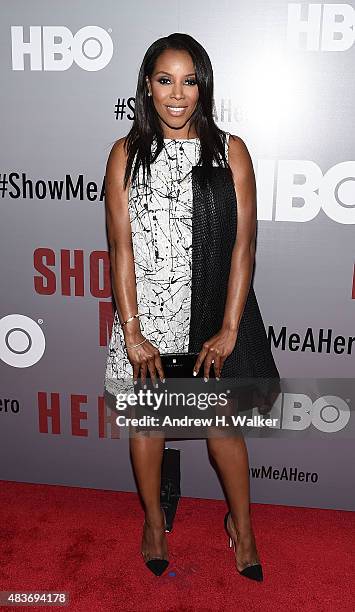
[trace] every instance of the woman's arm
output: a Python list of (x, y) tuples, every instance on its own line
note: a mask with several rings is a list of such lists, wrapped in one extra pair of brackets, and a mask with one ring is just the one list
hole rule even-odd
[[(124, 138), (120, 138), (113, 146), (107, 162), (105, 178), (105, 197), (106, 217), (112, 278), (112, 287), (119, 317), (122, 322), (138, 312), (137, 295), (132, 235), (128, 206), (128, 197), (129, 183), (124, 190), (124, 177), (127, 156), (124, 147)], [(156, 383), (156, 369), (161, 380), (165, 377), (160, 356), (158, 349), (147, 340), (144, 344), (134, 348), (127, 349), (127, 355), (133, 367), (133, 377), (136, 382), (140, 371), (143, 385), (146, 380), (147, 369), (149, 369), (150, 375), (154, 384)], [(135, 318), (127, 323), (123, 328), (126, 346), (130, 346), (139, 343), (145, 339), (141, 331), (139, 318)]]
[[(124, 137), (116, 142), (112, 148), (107, 162), (105, 178), (105, 194), (106, 220), (112, 276), (112, 287), (120, 321), (122, 322), (137, 313), (137, 302), (136, 283), (130, 221), (128, 207), (128, 195), (129, 183), (124, 190), (123, 183), (126, 161), (126, 153), (124, 149)], [(125, 325), (123, 329), (127, 346), (143, 340), (138, 317)]]
[(237, 200), (237, 238), (233, 249), (223, 323), (222, 328), (232, 331), (237, 332), (248, 294), (254, 266), (257, 211), (256, 204), (256, 190), (255, 177), (252, 162), (247, 147), (241, 138), (230, 135), (229, 148), (229, 163), (232, 171)]

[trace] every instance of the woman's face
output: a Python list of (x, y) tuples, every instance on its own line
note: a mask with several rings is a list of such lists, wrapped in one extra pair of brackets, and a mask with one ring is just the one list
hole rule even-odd
[(152, 102), (161, 121), (164, 135), (169, 138), (186, 137), (190, 124), (190, 119), (196, 107), (199, 95), (194, 65), (191, 57), (187, 51), (168, 49), (161, 53), (156, 61), (153, 73), (150, 78), (146, 77), (148, 90), (152, 93)]

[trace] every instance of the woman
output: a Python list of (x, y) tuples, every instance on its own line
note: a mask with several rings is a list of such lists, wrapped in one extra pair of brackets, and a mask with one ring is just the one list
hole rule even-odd
[[(264, 365), (259, 375), (278, 376), (251, 284), (255, 252), (256, 214), (256, 193), (253, 167), (246, 145), (239, 137), (229, 135), (217, 127), (213, 118), (213, 71), (208, 55), (202, 46), (188, 34), (175, 33), (154, 42), (146, 52), (138, 77), (134, 123), (129, 134), (115, 143), (108, 158), (106, 173), (106, 212), (114, 297), (117, 306), (109, 347), (104, 389), (114, 394), (116, 380), (140, 379), (144, 386), (148, 371), (153, 383), (164, 378), (161, 353), (198, 351), (194, 372), (202, 371), (207, 381), (213, 366), (215, 377), (244, 375), (255, 376), (257, 360)], [(241, 436), (210, 436), (207, 441), (209, 452), (217, 464), (231, 508), (225, 519), (225, 528), (234, 547), (237, 569), (243, 576), (260, 581), (263, 577), (250, 517), (249, 500), (249, 470), (246, 444)], [(163, 511), (160, 506), (160, 474), (164, 441), (162, 437), (142, 434), (130, 437), (130, 450), (134, 469), (145, 512), (142, 541), (142, 554), (147, 566), (159, 576), (168, 566), (168, 552)], [(199, 241), (204, 255), (195, 268), (191, 253)], [(225, 224), (213, 223), (217, 203)], [(236, 199), (238, 203), (238, 240), (236, 236)], [(200, 225), (194, 216), (196, 210), (201, 212)], [(221, 229), (228, 234), (227, 240), (217, 234)], [(224, 273), (224, 287), (212, 285), (220, 281)], [(195, 231), (205, 226), (204, 235)]]

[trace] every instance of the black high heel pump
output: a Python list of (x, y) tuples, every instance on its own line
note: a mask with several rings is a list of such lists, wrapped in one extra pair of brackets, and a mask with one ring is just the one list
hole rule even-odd
[[(169, 564), (169, 560), (163, 559), (159, 557), (155, 557), (145, 561), (145, 565), (156, 575), (159, 576), (165, 571)], [(165, 528), (164, 529), (166, 532), (166, 520), (165, 513), (163, 512)], [(144, 523), (145, 525), (145, 520)]]
[[(248, 578), (259, 582), (263, 581), (263, 574), (262, 567), (260, 563), (256, 563), (248, 565), (241, 571), (237, 568), (238, 572), (243, 576)], [(234, 540), (231, 536), (228, 530), (227, 521), (228, 523), (228, 516), (231, 514), (229, 510), (224, 517), (224, 526), (227, 534), (229, 538), (229, 548), (233, 548), (236, 555), (236, 544)]]

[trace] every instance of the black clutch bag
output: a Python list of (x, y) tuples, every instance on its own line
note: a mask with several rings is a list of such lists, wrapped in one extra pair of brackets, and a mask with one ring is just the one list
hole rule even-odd
[[(170, 353), (160, 354), (164, 371), (166, 377), (171, 378), (188, 378), (193, 377), (193, 369), (199, 353), (192, 352), (188, 353)], [(204, 368), (202, 364), (196, 377), (197, 379), (203, 377)], [(147, 370), (147, 379), (150, 375), (149, 370)], [(211, 368), (211, 375), (213, 375), (213, 368)]]
[[(168, 378), (188, 378), (193, 377), (193, 369), (199, 353), (170, 353), (160, 354), (165, 374)], [(197, 377), (201, 377), (203, 373), (203, 369), (201, 367)]]

